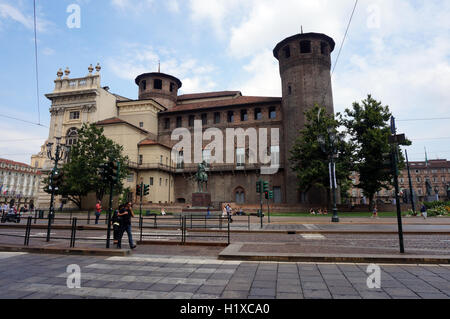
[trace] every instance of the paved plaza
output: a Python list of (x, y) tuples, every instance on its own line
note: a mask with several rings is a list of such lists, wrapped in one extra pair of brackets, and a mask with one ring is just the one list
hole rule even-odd
[[(302, 263), (225, 261), (211, 257), (189, 256), (145, 255), (134, 255), (130, 257), (99, 257), (48, 255), (0, 252), (0, 287), (0, 298), (24, 299), (35, 298), (53, 299), (80, 298), (171, 299), (343, 299), (402, 299), (406, 298), (429, 299), (450, 299), (450, 267), (446, 265), (381, 265), (381, 288), (369, 289), (367, 285), (368, 273), (366, 264)], [(77, 264), (81, 270), (81, 288), (67, 288), (68, 275), (67, 266)]]

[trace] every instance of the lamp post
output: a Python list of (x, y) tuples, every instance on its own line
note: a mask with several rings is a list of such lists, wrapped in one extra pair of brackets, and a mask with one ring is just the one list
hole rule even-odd
[(55, 193), (56, 189), (54, 181), (55, 175), (59, 174), (58, 169), (58, 162), (67, 158), (69, 151), (65, 144), (61, 144), (61, 137), (56, 137), (56, 148), (53, 156), (52, 152), (52, 148), (54, 143), (49, 142), (47, 145), (47, 156), (50, 160), (54, 162), (54, 166), (51, 172), (50, 177), (51, 196), (48, 220), (47, 240), (45, 241), (50, 242), (51, 223), (54, 216), (54, 201)]
[(335, 159), (337, 156), (336, 141), (337, 143), (337, 135), (335, 129), (331, 127), (327, 129), (327, 136), (319, 135), (318, 140), (319, 144), (323, 152), (327, 154), (330, 162), (329, 165), (330, 180), (330, 184), (332, 191), (333, 203), (333, 207), (332, 209), (333, 213), (332, 222), (339, 222), (338, 212), (336, 202), (336, 187), (335, 164)]

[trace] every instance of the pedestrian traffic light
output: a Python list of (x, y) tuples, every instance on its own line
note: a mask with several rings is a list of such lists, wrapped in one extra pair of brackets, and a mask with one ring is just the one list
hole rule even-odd
[(269, 182), (267, 181), (263, 181), (263, 192), (268, 192), (269, 190)]
[(261, 180), (258, 180), (256, 184), (256, 189), (257, 193), (261, 193)]
[(143, 189), (144, 193), (144, 197), (145, 196), (149, 195), (149, 185), (144, 184), (144, 191)]
[(267, 191), (263, 194), (265, 194), (265, 199), (269, 199), (269, 192)]
[(141, 185), (137, 184), (139, 185), (136, 185), (136, 196), (138, 197), (142, 197), (142, 190)]
[(273, 191), (269, 191), (268, 194), (269, 199), (273, 199), (274, 198)]

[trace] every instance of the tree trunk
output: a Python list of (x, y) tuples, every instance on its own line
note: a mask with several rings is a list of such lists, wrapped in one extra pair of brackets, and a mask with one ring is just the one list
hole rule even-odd
[(374, 207), (374, 194), (370, 194), (369, 197), (369, 212), (372, 212)]
[(69, 196), (68, 199), (75, 204), (76, 204), (80, 211), (81, 211), (82, 207), (82, 200), (80, 195), (78, 198), (73, 196)]

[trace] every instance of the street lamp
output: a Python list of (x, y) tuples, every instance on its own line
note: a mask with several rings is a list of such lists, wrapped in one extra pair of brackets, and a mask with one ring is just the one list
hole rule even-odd
[(69, 148), (65, 144), (61, 144), (61, 137), (56, 137), (56, 148), (53, 156), (52, 153), (52, 148), (54, 144), (51, 142), (47, 143), (47, 156), (50, 160), (54, 162), (54, 166), (51, 172), (50, 176), (51, 198), (50, 203), (48, 227), (47, 236), (47, 242), (50, 242), (50, 237), (51, 223), (54, 216), (54, 200), (55, 192), (56, 188), (54, 183), (55, 175), (59, 174), (58, 169), (58, 162), (62, 160), (66, 160), (68, 156), (69, 152)]
[(335, 164), (335, 158), (337, 158), (337, 150), (336, 145), (338, 140), (336, 132), (334, 128), (329, 127), (327, 130), (327, 136), (319, 135), (318, 140), (320, 146), (323, 152), (327, 154), (330, 162), (329, 164), (330, 180), (330, 184), (332, 189), (333, 203), (333, 207), (332, 209), (333, 213), (332, 222), (339, 222), (338, 212), (336, 202), (336, 187)]

